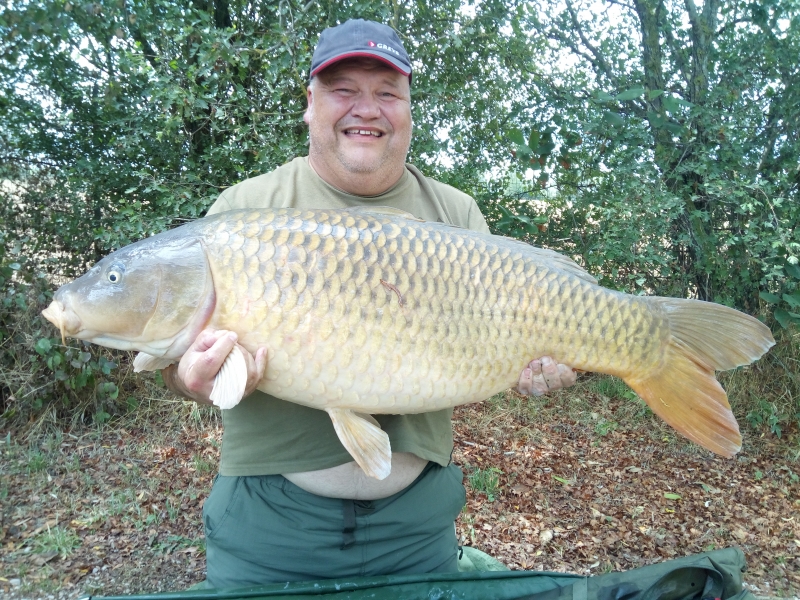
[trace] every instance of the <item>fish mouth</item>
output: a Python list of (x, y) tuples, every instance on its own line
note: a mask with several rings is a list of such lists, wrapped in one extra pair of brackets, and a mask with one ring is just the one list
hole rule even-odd
[(60, 330), (62, 344), (66, 344), (66, 335), (73, 336), (81, 330), (81, 320), (73, 311), (66, 309), (64, 305), (58, 300), (53, 300), (49, 306), (42, 311), (42, 315)]

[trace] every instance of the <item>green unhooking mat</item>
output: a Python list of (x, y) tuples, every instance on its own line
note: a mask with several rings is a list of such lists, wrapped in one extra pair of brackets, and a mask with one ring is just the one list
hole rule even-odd
[(745, 567), (744, 554), (737, 548), (728, 548), (668, 561), (631, 570), (587, 577), (562, 573), (518, 571), (467, 572), (450, 574), (429, 574), (413, 576), (388, 576), (278, 584), (232, 590), (200, 590), (144, 595), (104, 597), (103, 600), (230, 600), (267, 598), (271, 599), (326, 598), (332, 600), (405, 599), (455, 600), (755, 600), (754, 596), (742, 588), (742, 573)]

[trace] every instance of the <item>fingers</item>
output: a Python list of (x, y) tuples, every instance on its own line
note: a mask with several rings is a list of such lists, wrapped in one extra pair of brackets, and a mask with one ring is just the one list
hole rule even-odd
[(226, 353), (229, 352), (238, 338), (237, 334), (231, 331), (223, 330), (204, 329), (197, 337), (187, 353), (194, 352), (204, 352), (210, 349), (220, 342), (226, 343), (225, 338), (232, 341)]
[(267, 349), (262, 347), (257, 350), (255, 357), (245, 350), (242, 349), (246, 359), (248, 371), (248, 380), (245, 392), (245, 397), (255, 390), (258, 384), (263, 377), (266, 370), (267, 362)]
[[(216, 377), (229, 354), (238, 341), (236, 333), (230, 331), (207, 329), (201, 332), (181, 359), (176, 369), (162, 371), (167, 388), (178, 394), (202, 403), (212, 404), (210, 397)], [(264, 375), (267, 363), (267, 348), (259, 348), (254, 356), (243, 347), (239, 346), (245, 359), (247, 370), (247, 383), (245, 389), (245, 396), (253, 392)]]
[(541, 378), (543, 381), (546, 388), (543, 392), (544, 394), (548, 390), (553, 390), (562, 387), (560, 379), (560, 371), (559, 366), (551, 357), (543, 357), (540, 359), (541, 367)]
[(213, 387), (214, 379), (219, 371), (227, 356), (232, 349), (238, 338), (235, 333), (227, 331), (219, 331), (213, 332), (206, 330), (201, 333), (191, 348), (182, 357), (178, 367), (177, 375), (189, 392), (191, 398), (202, 401), (208, 401)]
[(569, 366), (561, 364), (558, 364), (559, 373), (559, 377), (560, 387), (568, 387), (574, 385), (577, 381), (577, 372)]
[(537, 359), (530, 362), (528, 366), (523, 369), (517, 388), (520, 393), (524, 395), (530, 395), (539, 396), (544, 393), (539, 385), (534, 385), (534, 377), (541, 378), (541, 361)]
[(573, 385), (577, 379), (577, 375), (569, 366), (557, 363), (550, 357), (544, 357), (531, 361), (521, 374), (517, 390), (522, 394), (540, 396), (548, 392)]

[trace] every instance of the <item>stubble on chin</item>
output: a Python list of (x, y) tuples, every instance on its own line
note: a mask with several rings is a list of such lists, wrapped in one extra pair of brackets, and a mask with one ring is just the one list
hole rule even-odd
[(310, 149), (311, 153), (315, 158), (323, 160), (332, 158), (344, 172), (356, 175), (371, 175), (400, 165), (404, 165), (407, 152), (391, 146), (385, 147), (381, 153), (377, 154), (373, 152), (359, 152), (333, 141), (326, 144), (322, 144)]
[(371, 174), (380, 171), (384, 166), (393, 162), (390, 155), (391, 153), (387, 151), (376, 157), (351, 157), (344, 151), (340, 149), (336, 151), (336, 158), (339, 163), (346, 172), (354, 174)]

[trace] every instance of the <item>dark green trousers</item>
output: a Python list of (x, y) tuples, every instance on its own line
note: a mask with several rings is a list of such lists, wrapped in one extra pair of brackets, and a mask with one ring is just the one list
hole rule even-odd
[(411, 486), (388, 498), (372, 501), (357, 501), (325, 498), (308, 493), (279, 475), (240, 477), (218, 477), (203, 508), (206, 533), (207, 581), (212, 588), (228, 588), (289, 581), (308, 581), (331, 578), (436, 572), (457, 572), (457, 544), (454, 523), (466, 500), (461, 470), (452, 464), (446, 468), (430, 463)]

